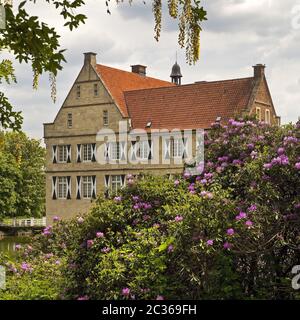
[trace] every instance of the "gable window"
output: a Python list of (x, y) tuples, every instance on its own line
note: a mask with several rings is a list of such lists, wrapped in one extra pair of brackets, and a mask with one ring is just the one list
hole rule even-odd
[(261, 121), (261, 108), (260, 107), (256, 107), (256, 116), (257, 120)]
[(58, 162), (61, 163), (66, 163), (68, 159), (68, 146), (66, 145), (59, 145), (58, 148)]
[(181, 158), (183, 154), (183, 143), (182, 139), (173, 139), (172, 142), (172, 156), (175, 158)]
[(79, 98), (80, 98), (81, 93), (81, 89), (80, 85), (77, 85), (76, 88), (76, 97)]
[(112, 160), (120, 160), (120, 143), (118, 142), (113, 142), (109, 144), (110, 152), (110, 157), (108, 157)]
[(269, 124), (271, 124), (270, 110), (268, 109), (266, 109), (265, 112), (265, 122)]
[(73, 123), (72, 119), (73, 121), (72, 117), (72, 113), (68, 113), (67, 118), (67, 124), (68, 128), (72, 128)]
[(83, 198), (87, 199), (92, 198), (93, 185), (93, 181), (92, 176), (83, 176), (82, 179), (82, 194)]
[(109, 111), (105, 110), (103, 112), (103, 125), (108, 125), (109, 123), (108, 112)]
[(88, 162), (92, 161), (92, 156), (93, 152), (92, 148), (92, 144), (84, 144), (82, 145), (83, 149), (83, 160), (84, 162)]
[(94, 96), (98, 96), (99, 95), (98, 84), (94, 84)]
[(61, 199), (66, 199), (67, 197), (68, 184), (67, 177), (58, 177), (58, 198)]

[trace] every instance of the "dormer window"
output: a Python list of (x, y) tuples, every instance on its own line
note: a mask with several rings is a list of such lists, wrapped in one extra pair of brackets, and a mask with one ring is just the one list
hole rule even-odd
[(94, 96), (98, 96), (99, 95), (98, 84), (94, 84)]
[(72, 119), (73, 121), (72, 117), (72, 113), (68, 113), (67, 116), (67, 126), (68, 128), (72, 128), (73, 123)]
[(105, 110), (103, 112), (103, 125), (108, 125), (109, 123), (108, 112), (109, 111)]
[(77, 85), (76, 88), (76, 97), (79, 98), (80, 98), (81, 92), (81, 90), (80, 85)]

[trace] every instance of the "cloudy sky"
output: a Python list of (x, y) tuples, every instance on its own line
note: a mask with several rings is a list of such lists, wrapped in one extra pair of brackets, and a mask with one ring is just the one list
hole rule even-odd
[[(6, 93), (17, 108), (23, 112), (24, 120), (23, 128), (32, 138), (43, 138), (43, 123), (52, 122), (78, 73), (83, 63), (83, 52), (92, 51), (97, 53), (97, 62), (129, 71), (132, 64), (143, 64), (148, 66), (147, 75), (168, 80), (176, 51), (178, 51), (178, 59), (183, 75), (183, 84), (201, 80), (217, 80), (252, 76), (252, 66), (257, 63), (267, 64), (266, 72), (275, 105), (283, 123), (297, 120), (300, 115), (300, 0), (206, 0), (202, 2), (208, 13), (208, 21), (203, 23), (203, 31), (201, 37), (201, 59), (195, 66), (190, 66), (185, 63), (185, 52), (177, 46), (177, 24), (165, 15), (163, 19), (163, 31), (159, 44), (153, 38), (153, 19), (150, 0), (146, 1), (146, 5), (140, 0), (134, 0), (131, 7), (126, 3), (116, 6), (112, 0), (111, 15), (107, 15), (103, 0), (86, 0), (87, 4), (82, 11), (89, 17), (87, 23), (73, 33), (62, 27), (63, 21), (57, 15), (54, 8), (39, 0), (37, 5), (32, 5), (27, 9), (33, 14), (38, 15), (40, 19), (55, 27), (61, 35), (61, 47), (67, 49), (66, 55), (67, 61), (57, 80), (58, 99), (55, 104), (51, 101), (48, 75), (42, 76), (38, 91), (32, 90), (32, 74), (30, 66), (15, 64), (18, 84), (5, 88)], [(19, 2), (14, 0), (15, 5)]]

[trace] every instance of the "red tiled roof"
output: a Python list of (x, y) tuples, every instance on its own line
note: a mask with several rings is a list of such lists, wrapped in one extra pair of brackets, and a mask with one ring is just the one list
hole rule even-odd
[(127, 91), (141, 89), (162, 87), (166, 87), (175, 86), (172, 83), (165, 81), (145, 76), (142, 76), (138, 74), (121, 70), (103, 65), (97, 64), (96, 66), (96, 70), (98, 74), (103, 81), (106, 87), (119, 108), (123, 116), (127, 118), (128, 114), (124, 96), (124, 91)]
[(255, 82), (254, 78), (244, 78), (242, 79), (228, 80), (209, 82), (201, 82), (193, 84), (162, 88), (128, 91), (124, 93), (129, 115), (132, 120), (132, 124), (133, 128), (145, 128), (147, 122), (152, 121), (151, 129), (188, 129), (209, 128), (219, 115), (225, 121), (238, 114), (247, 107)]

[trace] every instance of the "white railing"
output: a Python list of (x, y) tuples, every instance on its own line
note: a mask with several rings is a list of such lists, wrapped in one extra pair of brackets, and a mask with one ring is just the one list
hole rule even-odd
[(19, 218), (5, 219), (4, 221), (0, 222), (0, 226), (11, 227), (41, 227), (46, 226), (46, 217), (42, 217), (44, 218), (31, 218), (17, 219)]

